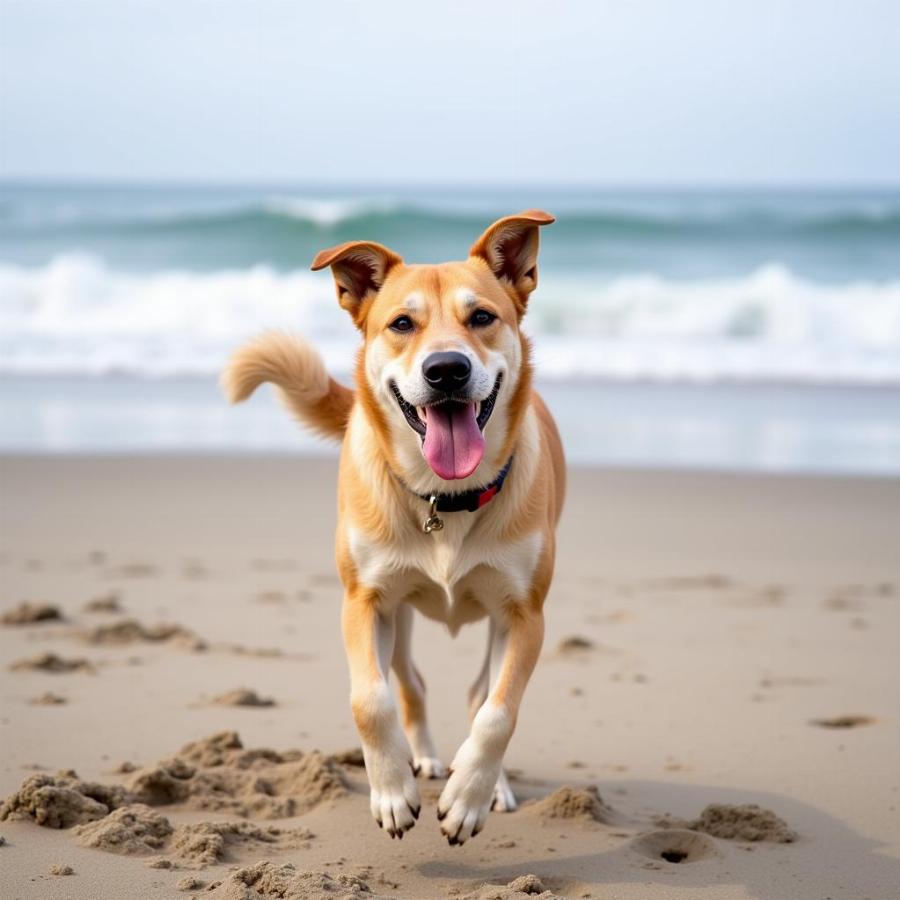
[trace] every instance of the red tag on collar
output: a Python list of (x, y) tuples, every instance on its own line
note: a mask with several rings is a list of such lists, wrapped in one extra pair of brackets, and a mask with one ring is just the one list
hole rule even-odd
[(498, 492), (498, 488), (495, 484), (483, 492), (478, 499), (478, 508), (480, 509), (490, 501)]

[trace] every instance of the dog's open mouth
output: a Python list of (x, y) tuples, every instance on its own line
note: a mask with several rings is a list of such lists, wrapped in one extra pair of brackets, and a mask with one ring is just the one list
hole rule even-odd
[(449, 481), (467, 477), (474, 472), (483, 457), (485, 445), (483, 431), (493, 411), (502, 381), (502, 372), (497, 377), (490, 395), (481, 402), (456, 400), (451, 397), (430, 405), (416, 408), (405, 400), (396, 385), (392, 381), (391, 388), (409, 426), (421, 436), (423, 453), (429, 465), (438, 476)]

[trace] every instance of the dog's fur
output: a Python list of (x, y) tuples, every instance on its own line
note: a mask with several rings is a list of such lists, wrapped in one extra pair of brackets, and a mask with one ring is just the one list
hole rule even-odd
[[(342, 623), (351, 676), (351, 706), (361, 739), (370, 786), (372, 816), (393, 836), (401, 837), (417, 820), (421, 803), (415, 775), (445, 776), (426, 723), (424, 683), (412, 660), (410, 644), (413, 610), (442, 622), (454, 633), (464, 624), (488, 617), (488, 649), (481, 671), (469, 691), (470, 733), (456, 754), (437, 807), (442, 830), (451, 844), (460, 844), (481, 831), (490, 809), (511, 810), (516, 802), (501, 766), (525, 689), (543, 642), (543, 606), (554, 567), (555, 529), (563, 502), (565, 474), (561, 443), (553, 419), (532, 386), (529, 342), (518, 329), (537, 279), (538, 228), (554, 221), (547, 213), (531, 210), (494, 222), (475, 243), (466, 262), (407, 266), (393, 251), (372, 242), (351, 242), (318, 254), (312, 269), (331, 267), (340, 305), (349, 312), (365, 340), (357, 359), (355, 392), (330, 379), (316, 351), (298, 339), (270, 333), (237, 351), (222, 377), (225, 390), (232, 402), (246, 400), (262, 382), (275, 383), (290, 410), (318, 433), (342, 440), (336, 556), (345, 592)], [(424, 458), (421, 439), (404, 417), (392, 385), (415, 407), (431, 402), (421, 366), (428, 353), (450, 350), (462, 352), (472, 365), (471, 400), (484, 401), (499, 376), (503, 376), (493, 413), (484, 428), (485, 454), (472, 474), (449, 482), (436, 475)], [(422, 531), (429, 504), (418, 495), (466, 490), (491, 483), (512, 455), (513, 462), (502, 491), (479, 511), (444, 513), (442, 531)], [(415, 326), (405, 334), (391, 330), (399, 315), (408, 317)], [(497, 316), (487, 326), (473, 327), (475, 309)], [(387, 678), (392, 669), (398, 682), (400, 716)]]

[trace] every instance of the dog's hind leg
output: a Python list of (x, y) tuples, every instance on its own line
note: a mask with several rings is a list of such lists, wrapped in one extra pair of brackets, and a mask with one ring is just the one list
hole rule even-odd
[(414, 772), (428, 778), (443, 778), (446, 773), (445, 767), (439, 759), (428, 727), (425, 704), (425, 685), (421, 675), (413, 663), (411, 651), (412, 628), (414, 612), (412, 607), (402, 602), (395, 613), (395, 639), (391, 666), (398, 682), (404, 730), (413, 752)]
[[(468, 698), (470, 724), (486, 700), (491, 686), (497, 679), (503, 651), (503, 635), (497, 629), (493, 620), (489, 620), (487, 645), (484, 661), (477, 677), (469, 689)], [(515, 795), (510, 785), (505, 771), (501, 768), (494, 791), (490, 810), (505, 812), (513, 811), (518, 807)]]
[(480, 708), (487, 698), (490, 681), (490, 670), (491, 650), (495, 630), (493, 621), (488, 619), (488, 634), (487, 645), (484, 660), (477, 676), (468, 691), (468, 705), (470, 724)]
[(394, 697), (387, 680), (389, 668), (394, 652), (396, 626), (394, 612), (385, 615), (379, 608), (379, 598), (376, 592), (361, 587), (347, 592), (342, 609), (342, 625), (351, 678), (351, 707), (361, 740), (366, 769), (370, 785), (370, 806), (374, 819), (393, 837), (400, 837), (414, 826), (420, 810), (419, 792), (413, 772), (410, 748), (399, 724)]

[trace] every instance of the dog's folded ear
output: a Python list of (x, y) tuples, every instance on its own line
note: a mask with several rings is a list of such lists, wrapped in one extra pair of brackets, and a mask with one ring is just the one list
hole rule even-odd
[(341, 306), (350, 313), (357, 325), (361, 326), (365, 317), (366, 299), (374, 296), (380, 290), (390, 269), (402, 262), (402, 258), (389, 249), (375, 242), (354, 241), (321, 251), (316, 256), (311, 266), (313, 272), (330, 266), (334, 277), (338, 300)]
[(530, 294), (537, 287), (537, 261), (539, 242), (538, 230), (540, 226), (552, 224), (556, 218), (541, 210), (530, 209), (515, 215), (499, 219), (486, 229), (470, 250), (470, 256), (484, 259), (498, 279), (507, 283), (513, 290), (519, 302), (520, 312), (524, 312), (525, 305)]

